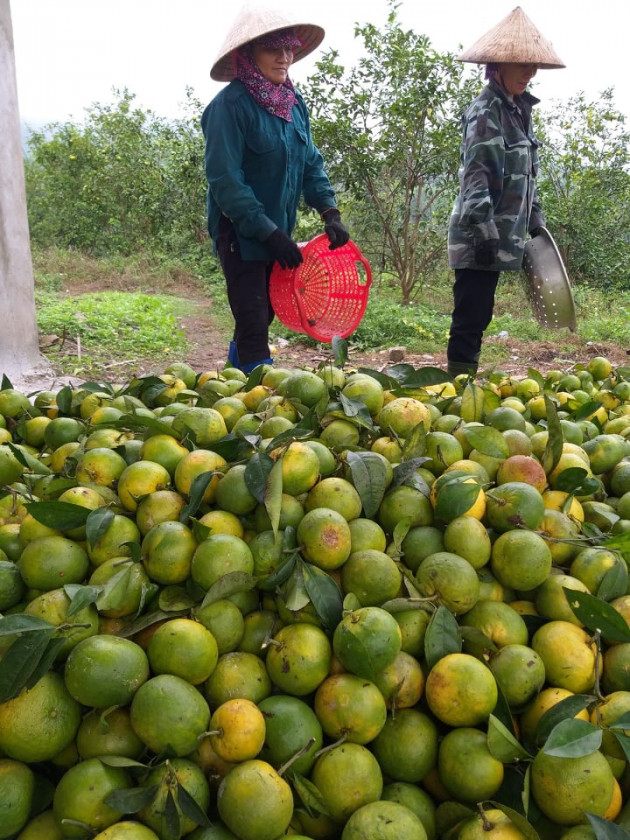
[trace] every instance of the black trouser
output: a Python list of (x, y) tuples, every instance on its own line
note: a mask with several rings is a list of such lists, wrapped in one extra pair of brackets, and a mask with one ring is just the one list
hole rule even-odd
[(275, 316), (269, 296), (269, 280), (273, 264), (273, 261), (246, 261), (241, 259), (237, 238), (232, 223), (227, 217), (222, 216), (217, 241), (217, 250), (226, 281), (228, 299), (235, 323), (233, 338), (237, 345), (239, 362), (244, 365), (269, 359), (268, 328)]
[(492, 319), (496, 289), (500, 272), (477, 269), (455, 269), (455, 281), (453, 289), (454, 304), (447, 350), (448, 361), (468, 364), (476, 370), (481, 350), (483, 334)]

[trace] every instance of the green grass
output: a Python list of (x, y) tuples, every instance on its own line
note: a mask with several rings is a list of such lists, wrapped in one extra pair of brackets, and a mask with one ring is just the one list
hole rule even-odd
[[(53, 250), (34, 254), (37, 317), (40, 334), (61, 336), (66, 346), (56, 344), (44, 352), (65, 373), (82, 373), (124, 360), (130, 364), (146, 359), (165, 360), (186, 355), (186, 339), (179, 326), (178, 316), (189, 312), (191, 291), (205, 293), (213, 300), (213, 319), (218, 330), (228, 335), (232, 324), (223, 278), (215, 260), (209, 255), (191, 266), (176, 262), (150, 261), (141, 255), (134, 258), (93, 259), (83, 254)], [(553, 344), (560, 358), (573, 355), (588, 342), (630, 347), (630, 291), (620, 290), (610, 293), (581, 286), (574, 289), (578, 324), (577, 332), (544, 329), (534, 320), (519, 274), (504, 273), (497, 291), (494, 318), (485, 334), (483, 364), (501, 364), (510, 354), (509, 343), (496, 337), (503, 330), (511, 340), (545, 342)], [(452, 304), (451, 275), (446, 273), (420, 288), (415, 304), (402, 307), (391, 279), (374, 281), (366, 314), (348, 342), (360, 351), (371, 351), (403, 344), (409, 353), (443, 353), (447, 342)], [(271, 329), (271, 341), (279, 337), (316, 345), (312, 340), (289, 331), (276, 319)], [(75, 346), (80, 340), (81, 358)]]

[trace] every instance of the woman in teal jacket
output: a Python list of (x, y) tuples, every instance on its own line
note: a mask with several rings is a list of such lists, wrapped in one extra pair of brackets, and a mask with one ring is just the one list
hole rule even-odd
[(205, 164), (208, 183), (207, 205), (208, 227), (226, 279), (228, 299), (236, 325), (227, 360), (248, 373), (258, 365), (272, 362), (268, 342), (268, 329), (274, 315), (268, 293), (271, 270), (275, 261), (285, 268), (296, 268), (302, 260), (300, 249), (291, 238), (301, 198), (320, 214), (332, 249), (345, 244), (350, 239), (335, 203), (335, 194), (324, 169), (323, 158), (312, 140), (308, 109), (287, 75), (290, 65), (316, 48), (324, 37), (319, 26), (297, 23), (268, 9), (251, 10), (237, 18), (211, 70), (212, 79), (230, 82), (208, 105), (201, 120), (206, 143)]

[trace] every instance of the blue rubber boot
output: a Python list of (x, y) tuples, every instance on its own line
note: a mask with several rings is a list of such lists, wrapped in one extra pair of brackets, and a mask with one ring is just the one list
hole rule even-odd
[(265, 359), (246, 364), (241, 366), (241, 370), (246, 374), (250, 373), (257, 367), (261, 365), (273, 365), (273, 359), (269, 358)]
[(228, 363), (234, 367), (240, 369), (240, 364), (237, 346), (236, 341), (231, 340), (229, 344), (229, 349), (227, 359)]

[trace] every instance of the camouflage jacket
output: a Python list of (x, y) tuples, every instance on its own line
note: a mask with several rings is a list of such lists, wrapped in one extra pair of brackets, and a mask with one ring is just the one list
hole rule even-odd
[(521, 268), (526, 235), (536, 227), (544, 224), (544, 219), (538, 200), (535, 179), (538, 167), (538, 143), (531, 130), (531, 109), (540, 101), (527, 92), (510, 99), (498, 83), (492, 79), (467, 109), (463, 117), (463, 138), (461, 146), (460, 191), (454, 205), (449, 224), (449, 263), (452, 268), (481, 268), (475, 263), (474, 248), (480, 241), (498, 238), (500, 243), (496, 262), (485, 270), (517, 270)]

